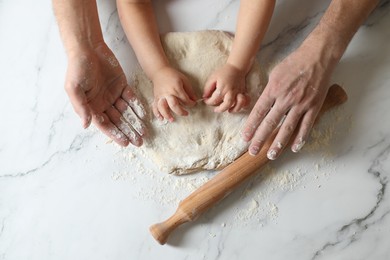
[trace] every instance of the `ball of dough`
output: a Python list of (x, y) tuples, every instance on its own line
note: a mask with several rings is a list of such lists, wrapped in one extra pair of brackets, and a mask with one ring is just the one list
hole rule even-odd
[[(203, 170), (210, 170), (221, 169), (233, 161), (246, 151), (248, 144), (242, 140), (240, 131), (253, 105), (262, 89), (262, 85), (265, 79), (259, 65), (255, 62), (252, 69), (247, 76), (246, 81), (247, 91), (251, 98), (251, 105), (244, 111), (234, 114), (226, 112), (218, 113), (213, 112), (213, 108), (200, 102), (194, 107), (188, 109), (189, 115), (185, 117), (175, 116), (175, 120), (172, 124), (165, 121), (161, 122), (152, 116), (151, 109), (148, 109), (150, 121), (146, 122), (149, 132), (141, 148), (159, 167), (164, 172), (178, 174), (185, 174)], [(169, 33), (161, 37), (162, 44), (171, 65), (186, 75), (191, 82), (192, 86), (198, 97), (202, 96), (204, 85), (211, 73), (225, 64), (231, 49), (233, 37), (229, 34), (221, 31), (202, 31), (198, 32), (179, 32)], [(151, 104), (153, 100), (153, 84), (142, 71), (134, 74), (134, 85), (146, 102)]]

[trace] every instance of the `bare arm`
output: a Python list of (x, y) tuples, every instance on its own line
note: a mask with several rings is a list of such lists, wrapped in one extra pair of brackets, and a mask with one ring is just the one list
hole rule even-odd
[(171, 111), (178, 115), (185, 116), (189, 114), (183, 106), (192, 106), (196, 104), (195, 100), (197, 99), (188, 80), (185, 75), (171, 67), (162, 47), (152, 5), (150, 0), (117, 0), (118, 10), (122, 25), (129, 40), (136, 54), (138, 61), (148, 77), (152, 80), (154, 87), (153, 113), (160, 120), (164, 118), (172, 122), (174, 119)]
[[(268, 153), (269, 159), (276, 159), (288, 143), (290, 138), (293, 138), (291, 150), (297, 152), (302, 148), (308, 136), (318, 112), (322, 105), (329, 86), (329, 81), (335, 67), (341, 58), (349, 43), (359, 27), (378, 3), (378, 0), (333, 0), (319, 23), (304, 41), (299, 48), (289, 55), (272, 70), (268, 83), (252, 111), (245, 125), (243, 132), (243, 139), (250, 142), (249, 153), (257, 154), (268, 137), (285, 115), (287, 115)], [(296, 128), (297, 136), (291, 136)]]
[(154, 14), (152, 5), (150, 0), (117, 0), (118, 10), (121, 22), (125, 32), (131, 44), (142, 67), (149, 78), (152, 78), (155, 72), (163, 67), (170, 66), (161, 44), (155, 16)]
[(53, 0), (53, 6), (64, 45), (69, 56), (83, 48), (93, 48), (104, 42), (99, 21), (96, 3), (96, 0)]
[(214, 112), (223, 112), (227, 110), (230, 112), (239, 112), (242, 108), (249, 104), (250, 98), (246, 94), (245, 78), (251, 68), (255, 58), (256, 53), (259, 49), (260, 44), (268, 28), (275, 4), (275, 0), (241, 0), (235, 36), (231, 52), (225, 65), (213, 73), (209, 78), (205, 86), (204, 96), (206, 104), (216, 106)]
[(232, 49), (227, 62), (246, 74), (249, 72), (253, 63), (255, 56), (259, 49), (262, 40), (266, 32), (270, 22), (275, 4), (275, 0), (241, 0), (236, 29), (236, 32), (233, 44)]
[[(142, 137), (146, 132), (142, 120), (145, 113), (137, 114), (133, 111), (142, 111), (142, 107), (131, 89), (128, 85), (122, 69), (114, 55), (104, 42), (102, 34), (95, 0), (53, 0), (53, 7), (58, 23), (61, 35), (68, 57), (68, 66), (65, 84), (65, 89), (75, 111), (80, 117), (85, 128), (93, 122), (100, 130), (119, 144), (125, 147), (130, 142), (138, 147), (142, 144)], [(133, 126), (134, 120), (138, 123)]]

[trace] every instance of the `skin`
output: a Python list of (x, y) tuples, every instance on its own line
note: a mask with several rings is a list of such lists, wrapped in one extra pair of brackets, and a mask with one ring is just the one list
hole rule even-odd
[[(142, 145), (142, 138), (146, 133), (146, 129), (142, 121), (144, 113), (140, 113), (134, 117), (138, 123), (133, 125), (142, 127), (135, 129), (132, 125), (124, 116), (126, 109), (139, 106), (139, 101), (127, 83), (124, 73), (115, 56), (104, 42), (97, 12), (96, 1), (92, 0), (53, 0), (53, 6), (62, 38), (68, 57), (68, 66), (65, 83), (65, 88), (74, 109), (81, 119), (84, 128), (88, 127), (92, 122), (104, 133), (120, 145), (126, 146), (130, 143), (136, 146)], [(142, 111), (142, 109), (133, 109), (133, 111)]]
[(154, 115), (160, 120), (165, 119), (171, 122), (174, 121), (173, 113), (182, 116), (188, 115), (188, 111), (184, 107), (190, 107), (196, 104), (197, 97), (193, 91), (190, 83), (186, 76), (172, 67), (169, 63), (161, 44), (152, 5), (150, 1), (142, 1), (118, 0), (117, 3), (119, 16), (125, 32), (136, 54), (138, 60), (146, 75), (152, 80), (154, 87), (154, 101), (152, 106)]
[[(155, 116), (160, 119), (166, 119), (170, 121), (174, 121), (173, 113), (180, 116), (187, 116), (188, 112), (185, 107), (195, 106), (197, 100), (189, 81), (185, 75), (171, 67), (162, 47), (151, 2), (147, 0), (117, 0), (118, 10), (123, 27), (141, 65), (148, 77), (152, 80), (154, 87), (154, 94), (153, 111)], [(222, 112), (226, 111), (237, 112), (249, 104), (249, 98), (245, 93), (245, 78), (251, 67), (256, 53), (268, 26), (273, 10), (275, 1), (263, 0), (241, 0), (237, 26), (237, 30), (231, 53), (225, 65), (213, 73), (208, 79), (204, 89), (203, 98), (206, 104), (215, 106), (215, 112)]]
[(263, 0), (241, 0), (239, 12), (237, 21), (236, 32), (231, 52), (225, 65), (212, 73), (205, 84), (203, 97), (206, 104), (215, 106), (214, 112), (223, 112), (228, 110), (230, 112), (238, 112), (250, 103), (250, 98), (246, 94), (245, 79), (252, 66), (256, 54), (259, 50), (260, 43), (264, 36), (268, 27), (274, 9), (275, 1)]
[(259, 152), (265, 141), (282, 120), (280, 129), (268, 152), (268, 158), (272, 160), (276, 159), (292, 138), (291, 150), (297, 153), (302, 147), (307, 139), (316, 117), (325, 99), (328, 90), (331, 75), (349, 43), (359, 27), (379, 2), (372, 0), (360, 0), (358, 4), (356, 0), (333, 0), (319, 23), (299, 47), (276, 66), (271, 72), (268, 83), (249, 116), (243, 130), (243, 139), (250, 142), (249, 153), (255, 155)]

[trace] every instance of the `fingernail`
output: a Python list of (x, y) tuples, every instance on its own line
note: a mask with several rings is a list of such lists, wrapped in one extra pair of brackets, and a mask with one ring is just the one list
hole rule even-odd
[(89, 127), (91, 123), (92, 117), (89, 115), (84, 122), (83, 126), (84, 128), (85, 129)]
[(276, 158), (277, 152), (273, 149), (272, 149), (268, 151), (267, 154), (267, 158), (270, 160), (275, 160)]
[(253, 156), (257, 155), (259, 151), (259, 147), (255, 146), (251, 147), (249, 150), (249, 154)]
[(300, 151), (304, 145), (305, 143), (305, 141), (300, 138), (298, 143), (293, 145), (292, 150), (295, 154), (296, 153)]
[(98, 123), (103, 123), (104, 121), (104, 117), (100, 115), (96, 115), (95, 117)]

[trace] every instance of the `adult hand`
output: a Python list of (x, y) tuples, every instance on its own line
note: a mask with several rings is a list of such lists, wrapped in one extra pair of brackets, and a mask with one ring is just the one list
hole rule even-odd
[(154, 115), (161, 120), (165, 119), (173, 123), (174, 120), (171, 111), (180, 116), (188, 116), (188, 111), (183, 107), (188, 106), (190, 107), (196, 105), (196, 96), (189, 81), (185, 76), (185, 75), (174, 69), (168, 66), (160, 69), (152, 76), (153, 86), (154, 84), (154, 100), (152, 106)]
[(68, 55), (69, 59), (65, 85), (65, 89), (69, 97), (75, 111), (80, 116), (84, 128), (87, 128), (92, 122), (105, 134), (121, 146), (127, 146), (130, 142), (136, 146), (142, 145), (142, 137), (146, 132), (142, 119), (144, 119), (145, 115), (144, 109), (132, 90), (128, 85), (123, 71), (114, 55), (105, 43), (101, 43), (94, 48), (88, 47), (81, 47), (76, 50), (71, 51)]
[(206, 104), (211, 106), (215, 106), (214, 111), (218, 113), (223, 112), (227, 110), (230, 112), (239, 112), (242, 108), (250, 104), (250, 99), (248, 95), (246, 95), (246, 88), (245, 83), (246, 73), (227, 63), (222, 67), (214, 72), (208, 79), (205, 85), (203, 97)]
[(296, 134), (293, 139), (291, 148), (293, 152), (298, 152), (305, 143), (318, 113), (325, 99), (329, 86), (329, 80), (336, 63), (329, 56), (325, 48), (319, 48), (314, 44), (306, 44), (301, 46), (276, 66), (270, 74), (269, 81), (250, 114), (244, 127), (243, 132), (243, 137), (247, 142), (251, 141), (248, 152), (252, 155), (256, 155), (274, 130), (280, 125), (279, 131), (267, 153), (267, 157), (272, 160), (276, 159), (289, 142), (289, 141), (296, 129)]

